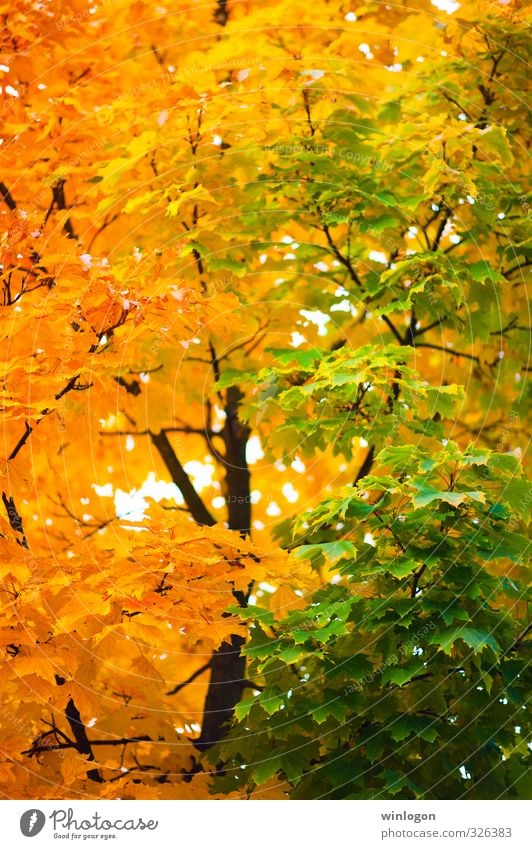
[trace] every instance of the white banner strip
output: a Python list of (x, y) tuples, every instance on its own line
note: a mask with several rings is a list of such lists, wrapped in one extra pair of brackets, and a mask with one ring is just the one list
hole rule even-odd
[(1, 802), (2, 826), (2, 845), (8, 849), (19, 847), (42, 849), (71, 844), (105, 846), (127, 849), (131, 847), (186, 848), (209, 846), (215, 849), (288, 849), (292, 845), (309, 849), (367, 849), (393, 847), (428, 849), (442, 847), (501, 847), (511, 849), (525, 849), (531, 846), (530, 827), (526, 825), (527, 803), (508, 801), (439, 801), (429, 802), (389, 801), (362, 802), (297, 801), (293, 802), (273, 801), (224, 802), (218, 801), (37, 801), (9, 801)]

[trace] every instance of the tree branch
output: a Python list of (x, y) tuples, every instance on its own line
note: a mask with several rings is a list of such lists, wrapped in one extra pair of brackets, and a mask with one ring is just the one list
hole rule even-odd
[[(134, 737), (126, 737), (111, 739), (110, 740), (104, 739), (89, 740), (88, 742), (91, 747), (98, 746), (111, 746), (126, 745), (130, 743), (143, 742), (148, 742), (152, 740), (149, 735), (141, 735)], [(71, 749), (71, 748), (78, 749), (78, 743), (71, 741), (69, 742), (59, 743), (48, 745), (35, 744), (29, 749), (20, 753), (32, 757), (43, 752)], [(61, 733), (58, 729), (54, 729), (54, 733)]]
[(530, 623), (519, 635), (517, 638), (504, 653), (506, 655), (515, 651), (518, 651), (524, 643), (525, 639), (532, 630), (532, 623)]
[[(329, 226), (324, 222), (322, 222), (322, 227), (320, 228), (326, 237), (329, 246), (337, 259), (346, 269), (351, 279), (358, 287), (362, 289), (362, 284), (360, 279), (349, 258), (345, 257), (338, 248), (331, 236)], [(317, 212), (321, 219), (322, 213), (320, 208), (318, 205)]]
[(16, 533), (21, 535), (21, 539), (17, 539), (17, 541), (23, 548), (29, 548), (23, 527), (22, 520), (17, 510), (13, 497), (8, 497), (5, 492), (2, 492), (2, 498), (7, 514), (9, 522), (11, 527)]
[(11, 211), (14, 211), (17, 207), (17, 205), (11, 194), (9, 190), (3, 182), (0, 182), (0, 197), (6, 204)]
[(74, 389), (76, 382), (81, 375), (78, 374), (71, 378), (70, 378), (65, 387), (61, 390), (54, 396), (55, 400), (59, 400), (66, 394), (70, 391)]
[(148, 432), (152, 442), (157, 449), (173, 481), (179, 489), (192, 516), (197, 523), (201, 525), (213, 526), (216, 521), (207, 509), (178, 458), (164, 429), (158, 433)]
[(502, 272), (503, 276), (508, 277), (516, 271), (524, 269), (532, 264), (532, 259), (523, 259), (523, 261), (516, 264), (505, 271)]
[(204, 706), (202, 728), (200, 737), (192, 741), (194, 746), (201, 751), (209, 748), (223, 738), (227, 731), (227, 724), (233, 716), (234, 707), (241, 699), (243, 690), (247, 683), (245, 677), (245, 658), (241, 651), (245, 641), (244, 637), (233, 634), (224, 641), (220, 647), (213, 654), (210, 662), (212, 671)]
[(395, 327), (387, 315), (380, 316), (384, 322), (388, 327), (400, 345), (405, 345), (406, 341)]
[(410, 598), (415, 599), (419, 590), (419, 582), (421, 578), (427, 567), (424, 563), (413, 575), (413, 582), (411, 587)]
[(217, 7), (214, 13), (214, 19), (220, 26), (224, 27), (228, 21), (229, 15), (229, 11), (227, 7), (227, 0), (217, 0)]
[[(45, 225), (50, 215), (53, 210), (54, 206), (60, 211), (67, 209), (64, 187), (66, 182), (64, 179), (59, 179), (52, 187), (52, 201), (44, 219), (44, 223)], [(69, 238), (77, 239), (77, 236), (72, 226), (70, 219), (67, 217), (63, 224), (63, 228)]]
[(369, 449), (359, 470), (356, 476), (354, 482), (355, 486), (360, 480), (368, 475), (374, 463), (375, 447), (373, 444)]
[[(322, 222), (321, 230), (325, 235), (328, 244), (334, 255), (337, 259), (346, 269), (352, 281), (361, 289), (363, 289), (362, 283), (358, 275), (349, 258), (343, 255), (332, 238), (328, 225), (324, 222)], [(388, 316), (382, 316), (383, 320), (390, 330), (400, 345), (404, 345), (405, 341)], [(319, 205), (317, 211), (321, 219), (322, 214)]]
[(431, 249), (433, 252), (437, 251), (442, 237), (443, 233), (451, 215), (451, 210), (445, 208), (445, 214), (441, 220), (434, 240)]
[[(160, 429), (165, 433), (180, 433), (200, 435), (206, 437), (210, 437), (219, 435), (219, 433), (207, 428), (197, 428), (186, 426), (172, 426)], [(149, 436), (151, 433), (149, 429), (139, 430), (130, 430), (99, 431), (99, 436)]]
[(418, 337), (423, 334), (429, 331), (435, 327), (442, 324), (447, 318), (445, 315), (443, 318), (439, 318), (434, 321), (425, 327), (421, 327), (415, 331), (415, 337)]
[(15, 458), (31, 434), (33, 429), (26, 420), (25, 425), (25, 431), (10, 454), (7, 460), (11, 460)]
[[(90, 742), (87, 735), (85, 726), (81, 720), (81, 716), (72, 698), (70, 698), (65, 709), (65, 716), (69, 724), (75, 739), (75, 747), (80, 754), (88, 755), (88, 760), (94, 761), (95, 759)], [(89, 769), (87, 772), (87, 777), (96, 782), (102, 782), (103, 780), (98, 769)], [(63, 745), (67, 748), (67, 743)]]
[(211, 667), (211, 659), (207, 662), (189, 676), (185, 681), (175, 686), (172, 690), (167, 692), (166, 695), (174, 695), (186, 686), (193, 682), (194, 680)]
[(445, 347), (429, 343), (416, 343), (416, 348), (426, 348), (440, 351), (449, 355), (466, 358), (474, 361), (480, 364), (480, 360), (478, 356), (473, 355), (463, 352), (457, 351), (451, 348), (445, 348)]
[(472, 122), (471, 116), (469, 114), (466, 109), (461, 106), (455, 99), (446, 93), (447, 92), (442, 91), (443, 97), (449, 102), (456, 106), (459, 110), (459, 111), (465, 115), (469, 122)]
[(114, 379), (117, 384), (126, 390), (127, 393), (132, 395), (135, 397), (141, 394), (141, 388), (140, 383), (136, 378), (128, 382), (126, 379), (121, 376), (115, 376)]

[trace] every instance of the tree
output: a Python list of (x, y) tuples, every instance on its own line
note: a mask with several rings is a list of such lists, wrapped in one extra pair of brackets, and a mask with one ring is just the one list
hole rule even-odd
[(53, 0), (45, 4), (18, 3), (4, 15), (2, 55), (2, 399), (4, 426), (0, 527), (3, 661), (0, 748), (4, 794), (24, 798), (201, 798), (209, 795), (314, 798), (512, 798), (525, 795), (525, 652), (530, 630), (526, 594), (526, 534), (532, 496), (521, 467), (527, 432), (525, 393), (529, 331), (524, 287), (529, 261), (524, 122), (526, 23), (520, 3), (464, 3), (451, 14), (425, 2), (408, 5), (282, 2), (174, 4), (170, 13), (149, 2), (79, 5)]

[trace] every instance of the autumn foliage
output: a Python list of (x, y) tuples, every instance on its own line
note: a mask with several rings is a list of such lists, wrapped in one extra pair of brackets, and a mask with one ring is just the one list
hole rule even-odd
[(2, 8), (0, 194), (0, 401), (2, 409), (0, 536), (0, 791), (5, 798), (516, 798), (526, 796), (526, 651), (530, 633), (526, 553), (532, 497), (523, 469), (527, 437), (529, 206), (527, 198), (526, 66), (528, 30), (523, 4), (514, 0), (398, 3), (285, 0), (151, 3), (16, 0)]

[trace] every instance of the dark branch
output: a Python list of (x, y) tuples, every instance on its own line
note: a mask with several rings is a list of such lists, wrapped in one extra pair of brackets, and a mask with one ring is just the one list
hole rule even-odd
[(442, 324), (443, 322), (447, 320), (447, 316), (442, 318), (439, 318), (434, 321), (425, 327), (421, 327), (415, 330), (415, 336), (417, 337), (429, 331), (435, 327)]
[(17, 510), (13, 497), (8, 497), (5, 492), (2, 492), (2, 498), (7, 514), (11, 528), (17, 533), (21, 535), (21, 539), (17, 540), (22, 547), (29, 548), (27, 540), (24, 532), (22, 520)]
[(25, 431), (10, 454), (8, 458), (10, 460), (14, 459), (18, 453), (24, 445), (31, 434), (33, 429), (26, 420), (25, 425)]
[(217, 7), (214, 14), (214, 18), (217, 23), (221, 26), (225, 26), (228, 20), (229, 16), (229, 11), (227, 7), (227, 0), (217, 0)]
[(1, 198), (12, 212), (18, 207), (12, 196), (9, 190), (3, 182), (0, 182), (0, 194)]
[(431, 249), (433, 252), (437, 251), (446, 226), (448, 221), (450, 217), (451, 211), (446, 209), (446, 213), (441, 220), (434, 240)]
[(384, 322), (388, 327), (400, 345), (405, 345), (405, 340), (398, 331), (395, 327), (387, 315), (383, 315), (382, 318)]
[(162, 430), (158, 433), (149, 432), (152, 443), (157, 449), (173, 481), (179, 489), (192, 516), (197, 523), (201, 525), (213, 526), (216, 521), (207, 509), (178, 458), (171, 444), (165, 431)]
[[(95, 760), (91, 745), (87, 735), (85, 726), (82, 721), (80, 714), (72, 698), (70, 698), (65, 709), (65, 715), (75, 739), (75, 747), (80, 754), (88, 755), (88, 760), (93, 761)], [(103, 780), (98, 769), (89, 769), (87, 772), (87, 777), (96, 782), (102, 782)]]
[(129, 382), (122, 377), (118, 376), (113, 378), (116, 383), (126, 390), (127, 393), (132, 395), (135, 397), (141, 394), (141, 389), (140, 382), (135, 379)]
[(120, 216), (117, 212), (116, 214), (112, 215), (111, 218), (105, 220), (101, 226), (97, 230), (91, 239), (87, 247), (87, 250), (90, 251), (96, 239), (104, 230), (108, 227)]
[(413, 581), (410, 596), (412, 599), (416, 598), (417, 594), (419, 590), (419, 582), (421, 578), (427, 567), (424, 563), (413, 575)]
[[(50, 215), (53, 210), (54, 206), (60, 211), (67, 209), (64, 187), (66, 182), (64, 179), (59, 179), (52, 188), (52, 201), (44, 219), (44, 223), (45, 225)], [(69, 238), (76, 239), (77, 237), (72, 226), (70, 219), (66, 218), (63, 225), (63, 228)]]
[(442, 92), (443, 96), (446, 100), (454, 105), (458, 108), (460, 112), (464, 114), (469, 122), (473, 122), (469, 114), (466, 109), (461, 106), (456, 100), (445, 92)]
[(452, 356), (461, 357), (474, 361), (480, 364), (479, 357), (474, 355), (454, 350), (454, 349), (441, 346), (429, 343), (416, 343), (416, 348), (426, 348), (441, 351), (439, 352), (445, 353)]
[[(148, 734), (134, 737), (125, 737), (107, 740), (107, 739), (88, 740), (90, 747), (99, 746), (120, 746), (138, 742), (147, 742), (152, 741)], [(36, 742), (31, 748), (20, 753), (32, 757), (43, 752), (62, 750), (74, 748), (78, 749), (78, 743), (71, 741), (69, 742), (59, 743), (47, 745), (42, 745)], [(55, 733), (60, 733), (58, 729), (54, 729)]]
[[(219, 435), (217, 432), (210, 429), (196, 428), (187, 426), (166, 427), (161, 429), (164, 433), (180, 433), (200, 435), (206, 437), (210, 437)], [(149, 428), (145, 430), (126, 430), (104, 431), (99, 431), (99, 436), (146, 436), (150, 434)]]
[[(359, 288), (363, 288), (361, 281), (349, 258), (345, 257), (338, 248), (331, 236), (329, 227), (324, 221), (321, 228), (325, 236), (328, 244), (337, 260), (346, 268), (351, 279)], [(321, 219), (322, 213), (320, 207), (317, 207), (317, 211)]]
[(55, 400), (59, 400), (66, 394), (73, 389), (74, 389), (76, 382), (80, 376), (79, 374), (69, 379), (69, 380), (63, 389), (54, 396)]
[[(359, 276), (352, 264), (351, 260), (341, 252), (332, 238), (328, 225), (323, 221), (321, 229), (325, 236), (328, 244), (334, 255), (337, 259), (346, 269), (352, 281), (362, 290), (363, 286)], [(383, 320), (393, 334), (400, 345), (404, 345), (405, 341), (388, 316), (382, 316)], [(316, 207), (321, 219), (322, 215), (320, 207)]]
[(523, 259), (523, 261), (516, 264), (505, 271), (502, 272), (503, 276), (508, 277), (512, 274), (517, 271), (523, 270), (528, 267), (532, 264), (532, 259)]
[(193, 673), (183, 682), (175, 686), (172, 690), (167, 692), (166, 695), (174, 695), (191, 683), (197, 678), (211, 667), (211, 662), (210, 660), (199, 668)]
[(375, 446), (371, 445), (369, 449), (361, 466), (356, 476), (354, 482), (354, 486), (362, 479), (368, 475), (373, 465), (374, 461), (375, 450)]
[(532, 623), (530, 623), (520, 634), (514, 642), (510, 646), (505, 652), (505, 655), (512, 653), (519, 650), (525, 643), (526, 638), (528, 634), (532, 632)]

